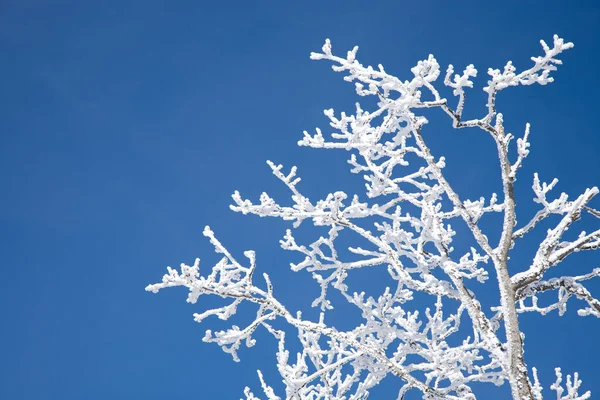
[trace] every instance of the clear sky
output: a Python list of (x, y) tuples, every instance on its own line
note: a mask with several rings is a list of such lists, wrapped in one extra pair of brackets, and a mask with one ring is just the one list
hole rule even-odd
[[(303, 130), (327, 126), (321, 110), (331, 107), (351, 111), (356, 98), (352, 87), (325, 62), (309, 61), (308, 53), (319, 49), (327, 36), (340, 55), (357, 44), (362, 63), (383, 63), (387, 70), (407, 79), (415, 62), (433, 53), (443, 67), (451, 62), (458, 70), (473, 62), (480, 72), (465, 114), (479, 116), (485, 107), (481, 93), (487, 67), (501, 68), (508, 59), (519, 68), (530, 66), (529, 57), (540, 54), (539, 38), (550, 42), (556, 32), (576, 45), (565, 54), (554, 85), (511, 89), (500, 94), (499, 105), (510, 129), (519, 136), (528, 120), (532, 125), (532, 151), (516, 187), (525, 211), (531, 213), (531, 174), (538, 170), (546, 181), (559, 177), (559, 189), (576, 196), (586, 187), (600, 184), (598, 117), (599, 99), (600, 7), (596, 1), (388, 1), (280, 2), (2, 0), (0, 7), (0, 235), (3, 283), (0, 292), (0, 399), (239, 399), (246, 384), (257, 390), (256, 367), (265, 368), (275, 385), (273, 341), (240, 351), (242, 363), (236, 364), (216, 346), (200, 342), (206, 327), (194, 323), (191, 314), (203, 305), (189, 306), (181, 289), (150, 295), (143, 287), (160, 279), (166, 266), (201, 257), (207, 266), (218, 259), (201, 233), (207, 223), (237, 255), (247, 248), (257, 250), (259, 268), (270, 273), (284, 300), (295, 306), (316, 293), (308, 278), (290, 273), (286, 264), (295, 259), (277, 246), (287, 224), (229, 212), (230, 194), (236, 189), (254, 200), (263, 189), (284, 201), (285, 190), (272, 176), (264, 160), (298, 165), (304, 191), (313, 199), (339, 189), (360, 188), (362, 178), (349, 174), (345, 155), (296, 147)], [(586, 387), (600, 396), (600, 320), (576, 317), (574, 303), (564, 317), (529, 315), (522, 317), (529, 365), (537, 365), (548, 388), (556, 365), (568, 373), (578, 369)], [(447, 155), (449, 178), (463, 194), (480, 196), (498, 188), (492, 145), (481, 133), (448, 129), (448, 120), (433, 115), (429, 139), (435, 155)], [(562, 271), (575, 274), (600, 266), (598, 254), (577, 255)], [(392, 398), (400, 383), (392, 380), (372, 395), (376, 399)], [(531, 254), (524, 252), (513, 256), (515, 270), (526, 266)], [(600, 283), (592, 282), (589, 289), (600, 296)], [(485, 398), (506, 398), (508, 390), (498, 392)]]

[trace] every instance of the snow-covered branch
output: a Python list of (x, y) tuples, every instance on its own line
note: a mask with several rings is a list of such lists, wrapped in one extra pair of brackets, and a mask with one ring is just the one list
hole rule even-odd
[[(203, 232), (223, 257), (206, 276), (201, 276), (198, 259), (192, 266), (182, 265), (180, 272), (170, 268), (161, 282), (147, 287), (153, 293), (167, 287), (182, 286), (189, 290), (188, 302), (195, 303), (201, 295), (221, 296), (227, 304), (195, 314), (198, 323), (214, 315), (223, 320), (232, 319), (243, 302), (254, 304), (257, 311), (250, 323), (214, 333), (208, 329), (204, 341), (216, 343), (237, 361), (242, 344), (252, 347), (256, 329), (265, 329), (278, 343), (276, 359), (287, 399), (367, 399), (372, 388), (388, 377), (398, 377), (398, 400), (402, 400), (409, 390), (420, 390), (425, 400), (475, 399), (472, 383), (510, 384), (514, 399), (542, 400), (542, 387), (534, 368), (532, 383), (524, 358), (522, 333), (519, 327), (519, 314), (533, 310), (544, 314), (555, 309), (563, 314), (568, 299), (574, 296), (588, 305), (579, 314), (600, 316), (600, 303), (581, 282), (600, 275), (600, 269), (584, 275), (544, 279), (546, 271), (577, 251), (600, 248), (600, 230), (582, 233), (572, 241), (562, 236), (584, 212), (600, 218), (600, 212), (588, 205), (599, 189), (590, 188), (571, 202), (565, 193), (553, 200), (547, 197), (558, 181), (545, 184), (534, 174), (534, 201), (542, 207), (529, 222), (518, 228), (514, 181), (530, 150), (530, 125), (511, 148), (512, 134), (504, 131), (504, 116), (496, 108), (497, 93), (511, 86), (551, 83), (551, 74), (561, 63), (557, 56), (573, 46), (555, 35), (552, 48), (542, 41), (544, 55), (532, 58), (533, 66), (519, 73), (510, 61), (501, 69), (488, 69), (486, 116), (463, 122), (467, 88), (471, 88), (478, 71), (470, 64), (458, 75), (451, 64), (446, 70), (442, 88), (435, 87), (442, 70), (433, 55), (417, 63), (409, 80), (402, 80), (386, 72), (382, 64), (375, 68), (358, 63), (356, 46), (343, 57), (336, 56), (328, 39), (320, 53), (311, 53), (311, 59), (332, 61), (334, 70), (345, 74), (344, 80), (354, 83), (358, 96), (375, 96), (378, 106), (370, 112), (357, 103), (353, 114), (324, 110), (333, 132), (327, 136), (318, 128), (315, 134), (305, 133), (298, 145), (320, 149), (348, 150), (351, 173), (362, 175), (366, 183), (364, 193), (350, 194), (334, 190), (318, 201), (303, 195), (295, 166), (285, 173), (283, 166), (267, 161), (272, 172), (290, 191), (290, 200), (280, 201), (263, 192), (255, 202), (234, 191), (232, 211), (291, 221), (294, 229), (304, 222), (327, 229), (324, 235), (302, 244), (289, 228), (280, 242), (282, 248), (301, 257), (289, 264), (294, 272), (308, 271), (320, 289), (311, 306), (320, 308), (319, 321), (304, 320), (301, 313), (291, 313), (275, 295), (274, 285), (266, 273), (258, 286), (253, 280), (257, 265), (254, 251), (245, 252), (248, 267), (237, 261), (208, 228)], [(475, 200), (461, 197), (444, 174), (446, 159), (431, 153), (425, 130), (427, 119), (419, 113), (425, 108), (439, 108), (450, 117), (454, 128), (478, 128), (490, 136), (496, 147), (502, 187), (501, 199), (495, 192)], [(530, 268), (511, 277), (508, 266), (510, 250), (528, 233), (550, 216), (562, 218), (540, 244)], [(360, 269), (382, 269), (389, 274), (390, 284), (372, 297), (351, 287), (348, 277)], [(336, 309), (331, 292), (355, 308), (362, 318), (353, 328), (342, 332), (325, 321)], [(588, 393), (579, 396), (580, 379), (567, 377), (566, 396), (559, 368), (553, 388), (559, 399), (588, 399)], [(500, 297), (490, 316), (483, 308), (477, 295), (482, 285), (491, 285), (490, 272), (494, 273)], [(498, 244), (492, 244), (479, 224), (490, 213), (502, 213), (503, 223)], [(467, 254), (458, 254), (452, 245), (457, 233), (450, 222), (467, 226), (473, 246)], [(268, 400), (283, 399), (267, 380), (259, 370), (262, 393)], [(554, 290), (559, 294), (556, 302), (544, 307), (538, 306), (538, 295)], [(292, 362), (286, 343), (294, 334), (302, 349)], [(363, 242), (360, 247), (342, 247), (342, 234)], [(459, 101), (453, 109), (442, 93), (449, 88)], [(425, 311), (411, 311), (411, 304), (426, 304)], [(246, 400), (258, 399), (248, 387), (244, 391)]]
[(562, 241), (563, 235), (575, 221), (579, 220), (583, 209), (599, 191), (597, 187), (588, 189), (574, 201), (568, 202), (568, 197), (564, 194), (549, 204), (546, 200), (545, 195), (556, 183), (556, 179), (549, 185), (544, 184), (540, 187), (537, 174), (534, 181), (534, 190), (538, 196), (537, 199), (544, 207), (525, 227), (515, 233), (514, 237), (522, 236), (534, 227), (541, 220), (552, 214), (563, 214), (564, 216), (555, 228), (548, 230), (546, 238), (541, 243), (530, 268), (513, 276), (512, 281), (514, 287), (518, 290), (541, 279), (546, 271), (573, 253), (582, 250), (592, 250), (598, 248), (600, 243), (600, 229), (588, 234), (582, 231), (577, 240), (571, 241)]
[[(586, 302), (588, 307), (578, 311), (578, 315), (593, 315), (600, 318), (600, 302), (579, 282), (600, 276), (600, 268), (596, 268), (590, 273), (580, 276), (553, 278), (546, 281), (540, 281), (530, 285), (517, 292), (517, 298), (519, 302), (519, 312), (529, 312), (533, 311), (545, 314), (553, 310), (558, 310), (559, 314), (563, 315), (566, 310), (567, 302), (572, 295)], [(558, 298), (556, 303), (540, 308), (538, 305), (538, 294), (553, 290), (557, 290)], [(531, 298), (531, 305), (527, 306), (525, 303), (525, 298)]]

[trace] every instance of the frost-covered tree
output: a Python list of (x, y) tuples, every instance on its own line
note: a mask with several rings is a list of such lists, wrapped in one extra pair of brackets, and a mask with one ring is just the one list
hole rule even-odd
[[(584, 282), (600, 275), (600, 268), (578, 276), (551, 277), (546, 273), (574, 252), (600, 248), (600, 229), (566, 238), (566, 231), (585, 215), (598, 218), (600, 213), (588, 204), (599, 191), (595, 186), (574, 197), (550, 195), (557, 182), (543, 183), (536, 173), (533, 178), (534, 201), (540, 209), (531, 220), (517, 224), (514, 182), (529, 152), (529, 124), (513, 146), (513, 135), (505, 131), (502, 114), (495, 108), (498, 92), (511, 86), (551, 83), (551, 75), (561, 63), (557, 56), (574, 45), (556, 36), (551, 47), (541, 40), (544, 55), (532, 58), (532, 67), (520, 72), (509, 61), (502, 70), (488, 69), (486, 114), (478, 119), (462, 120), (466, 93), (478, 71), (470, 64), (458, 75), (450, 64), (442, 81), (458, 99), (454, 107), (435, 87), (442, 70), (433, 55), (411, 68), (412, 78), (403, 81), (387, 73), (383, 67), (364, 66), (356, 60), (356, 47), (344, 57), (334, 56), (328, 39), (320, 53), (311, 53), (312, 60), (328, 60), (355, 85), (358, 96), (374, 96), (378, 108), (368, 112), (357, 103), (354, 115), (325, 110), (334, 131), (328, 138), (318, 129), (314, 135), (306, 133), (298, 145), (321, 149), (341, 149), (350, 152), (351, 173), (363, 175), (366, 182), (366, 193), (350, 195), (338, 191), (315, 203), (301, 193), (295, 167), (285, 173), (282, 166), (267, 162), (275, 175), (291, 191), (291, 205), (281, 205), (264, 192), (256, 204), (234, 192), (232, 211), (293, 221), (294, 229), (307, 220), (329, 232), (310, 244), (299, 244), (290, 228), (280, 242), (283, 249), (301, 254), (302, 262), (290, 264), (293, 271), (308, 271), (321, 289), (312, 305), (321, 309), (319, 320), (308, 320), (299, 312), (291, 312), (278, 298), (268, 274), (256, 277), (257, 265), (254, 251), (244, 252), (247, 261), (237, 260), (206, 226), (204, 234), (223, 257), (207, 274), (201, 275), (198, 258), (192, 266), (182, 264), (180, 272), (170, 268), (160, 283), (145, 288), (153, 293), (167, 287), (182, 286), (189, 290), (187, 301), (194, 304), (201, 296), (221, 296), (228, 304), (193, 315), (198, 323), (213, 315), (225, 321), (235, 316), (239, 304), (252, 302), (258, 311), (250, 325), (214, 332), (207, 330), (203, 341), (216, 343), (237, 361), (241, 343), (252, 346), (256, 329), (265, 329), (278, 341), (277, 365), (286, 393), (276, 393), (259, 371), (263, 399), (367, 399), (370, 390), (388, 376), (399, 377), (398, 400), (411, 390), (422, 392), (422, 399), (475, 399), (472, 383), (509, 384), (514, 399), (542, 400), (542, 385), (533, 366), (529, 369), (524, 359), (524, 336), (519, 327), (519, 313), (565, 311), (569, 298), (576, 297), (583, 305), (578, 315), (600, 317), (600, 303), (586, 288)], [(426, 142), (424, 109), (438, 108), (447, 115), (454, 128), (474, 128), (482, 130), (495, 144), (503, 193), (470, 201), (456, 192), (444, 175), (445, 159), (432, 153)], [(385, 268), (394, 284), (373, 297), (351, 291), (346, 279), (355, 269)], [(508, 268), (510, 250), (543, 221), (551, 224), (527, 268)], [(342, 331), (327, 323), (327, 314), (334, 311), (329, 294), (333, 290), (361, 313), (363, 320), (351, 330)], [(563, 380), (560, 368), (556, 368), (556, 381), (550, 385), (558, 399), (589, 399), (590, 392), (579, 393), (581, 382), (576, 373)], [(450, 222), (465, 223), (475, 244), (467, 254), (456, 254), (452, 245), (456, 235)], [(503, 222), (498, 242), (489, 240), (479, 222), (489, 213), (501, 215)], [(494, 285), (499, 294), (495, 307), (483, 307), (476, 294), (485, 285)], [(357, 235), (365, 245), (340, 250), (338, 237), (342, 231)], [(429, 299), (430, 307), (420, 312), (407, 311), (417, 292)], [(285, 344), (291, 331), (295, 333), (302, 349), (292, 360)], [(244, 392), (246, 399), (259, 399), (248, 387)], [(558, 295), (551, 301), (540, 295), (554, 291)], [(289, 327), (281, 330), (281, 321)]]

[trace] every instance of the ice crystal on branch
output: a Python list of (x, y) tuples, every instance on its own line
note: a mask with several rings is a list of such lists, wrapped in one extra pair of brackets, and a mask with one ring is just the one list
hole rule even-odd
[[(327, 138), (319, 128), (314, 135), (306, 132), (298, 145), (322, 149), (342, 149), (350, 152), (351, 172), (365, 178), (365, 193), (349, 195), (338, 190), (315, 202), (302, 194), (295, 166), (289, 170), (268, 160), (272, 172), (292, 193), (287, 206), (263, 192), (256, 203), (234, 192), (232, 211), (291, 221), (294, 229), (304, 222), (328, 228), (328, 233), (309, 243), (299, 243), (289, 228), (280, 242), (282, 249), (300, 254), (300, 261), (290, 264), (293, 271), (310, 273), (320, 289), (312, 304), (321, 311), (318, 322), (289, 311), (276, 297), (274, 286), (267, 274), (256, 280), (257, 258), (252, 250), (244, 253), (248, 261), (238, 262), (207, 226), (204, 232), (222, 258), (206, 275), (201, 273), (198, 259), (193, 266), (182, 265), (180, 273), (170, 268), (161, 282), (147, 287), (153, 293), (167, 287), (182, 286), (189, 290), (188, 302), (195, 303), (203, 294), (225, 298), (228, 304), (193, 315), (199, 323), (213, 315), (225, 321), (234, 317), (241, 303), (254, 303), (257, 312), (251, 323), (216, 332), (207, 329), (204, 341), (216, 343), (238, 362), (241, 345), (254, 346), (256, 329), (265, 329), (277, 342), (276, 363), (286, 391), (278, 394), (259, 370), (262, 397), (268, 399), (367, 399), (371, 389), (387, 378), (398, 380), (398, 400), (411, 391), (420, 391), (423, 399), (475, 399), (472, 383), (509, 384), (514, 399), (542, 400), (543, 390), (535, 369), (526, 367), (518, 315), (527, 312), (547, 313), (556, 310), (562, 315), (573, 296), (587, 305), (578, 314), (600, 317), (600, 303), (583, 284), (600, 275), (600, 268), (584, 275), (546, 278), (546, 272), (575, 252), (600, 248), (600, 230), (580, 234), (570, 241), (562, 236), (585, 214), (600, 218), (600, 213), (589, 205), (599, 189), (591, 188), (572, 200), (564, 193), (552, 199), (548, 195), (558, 182), (542, 183), (536, 173), (533, 182), (534, 200), (541, 208), (529, 222), (517, 227), (514, 181), (530, 150), (530, 125), (512, 147), (513, 135), (504, 131), (504, 116), (496, 110), (496, 94), (511, 86), (551, 83), (562, 52), (574, 46), (555, 35), (552, 48), (542, 41), (544, 56), (532, 57), (533, 67), (519, 72), (510, 61), (501, 69), (488, 69), (486, 114), (480, 118), (464, 121), (462, 116), (467, 94), (478, 71), (470, 64), (459, 75), (451, 64), (446, 70), (443, 83), (458, 100), (454, 109), (435, 85), (442, 71), (433, 55), (417, 63), (407, 81), (388, 74), (383, 67), (363, 66), (357, 59), (357, 46), (342, 57), (333, 54), (331, 42), (327, 39), (321, 53), (311, 53), (312, 60), (329, 60), (346, 81), (353, 82), (358, 96), (375, 96), (378, 108), (368, 112), (357, 103), (354, 115), (324, 110), (334, 132)], [(445, 158), (432, 155), (422, 128), (428, 122), (419, 111), (424, 108), (439, 108), (449, 116), (455, 128), (480, 128), (496, 145), (503, 193), (477, 199), (461, 198), (444, 176)], [(554, 215), (560, 219), (541, 242), (528, 269), (510, 276), (508, 265), (510, 250), (542, 221)], [(374, 297), (352, 290), (346, 279), (356, 269), (385, 268), (393, 284)], [(346, 331), (328, 325), (326, 315), (335, 311), (329, 295), (333, 290), (361, 313), (362, 322)], [(581, 383), (576, 372), (562, 387), (562, 373), (556, 368), (557, 381), (550, 386), (559, 399), (588, 399), (589, 392), (579, 395)], [(498, 244), (491, 243), (479, 224), (489, 213), (502, 214), (503, 224)], [(466, 255), (458, 253), (452, 245), (456, 232), (451, 225), (465, 223), (475, 244)], [(483, 309), (475, 289), (482, 285), (497, 285), (500, 296), (492, 310)], [(340, 252), (339, 235), (350, 233), (365, 244)], [(430, 299), (422, 311), (409, 311), (407, 304), (414, 301), (417, 292)], [(293, 358), (287, 349), (286, 340), (295, 336), (303, 349)], [(538, 301), (541, 293), (556, 291), (557, 302), (542, 306)], [(243, 392), (247, 400), (260, 399), (248, 387)]]

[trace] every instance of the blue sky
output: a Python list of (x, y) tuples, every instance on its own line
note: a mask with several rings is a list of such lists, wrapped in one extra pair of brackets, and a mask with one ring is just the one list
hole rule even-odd
[[(234, 189), (254, 199), (264, 190), (285, 201), (286, 192), (272, 176), (264, 160), (298, 166), (304, 191), (313, 199), (332, 191), (360, 189), (361, 179), (348, 173), (346, 155), (296, 147), (303, 130), (327, 126), (321, 110), (331, 107), (351, 111), (356, 98), (351, 87), (324, 62), (309, 61), (309, 52), (319, 49), (327, 36), (340, 54), (359, 44), (359, 60), (369, 64), (380, 63), (403, 79), (418, 60), (434, 54), (442, 66), (474, 63), (481, 73), (464, 112), (475, 117), (483, 112), (484, 71), (512, 60), (519, 69), (530, 65), (529, 57), (540, 53), (539, 38), (550, 42), (555, 32), (576, 44), (566, 53), (553, 85), (512, 89), (502, 93), (498, 102), (510, 130), (519, 135), (528, 120), (532, 125), (532, 150), (516, 187), (525, 214), (533, 212), (529, 204), (532, 172), (539, 171), (543, 179), (560, 178), (559, 189), (574, 195), (600, 182), (598, 124), (600, 82), (596, 75), (600, 51), (600, 8), (595, 1), (562, 2), (504, 1), (500, 3), (468, 1), (380, 2), (259, 2), (4, 0), (0, 6), (1, 111), (0, 126), (0, 229), (3, 284), (0, 293), (0, 398), (7, 399), (220, 399), (239, 398), (245, 385), (257, 388), (256, 367), (272, 372), (274, 343), (267, 341), (240, 353), (242, 363), (236, 364), (216, 346), (201, 343), (205, 327), (192, 322), (192, 313), (202, 307), (185, 304), (183, 291), (166, 291), (157, 296), (144, 292), (143, 287), (160, 279), (165, 267), (201, 257), (207, 265), (218, 259), (201, 233), (207, 223), (236, 255), (247, 249), (256, 249), (260, 268), (270, 273), (284, 300), (293, 305), (304, 304), (316, 289), (307, 277), (291, 274), (286, 265), (295, 258), (277, 247), (286, 223), (233, 214), (227, 209)], [(580, 371), (585, 387), (599, 394), (600, 320), (576, 317), (573, 304), (565, 317), (524, 315), (528, 364), (537, 365), (548, 387), (554, 366), (561, 365), (565, 372)], [(452, 131), (443, 115), (431, 116), (429, 139), (435, 155), (447, 155), (449, 180), (468, 198), (498, 190), (492, 144), (477, 131)], [(599, 266), (598, 254), (582, 254), (562, 268), (578, 273)], [(390, 380), (373, 397), (390, 399), (399, 383)], [(526, 249), (514, 255), (515, 270), (531, 256)], [(486, 392), (490, 398), (506, 398), (508, 391)], [(589, 288), (600, 296), (598, 281)]]

